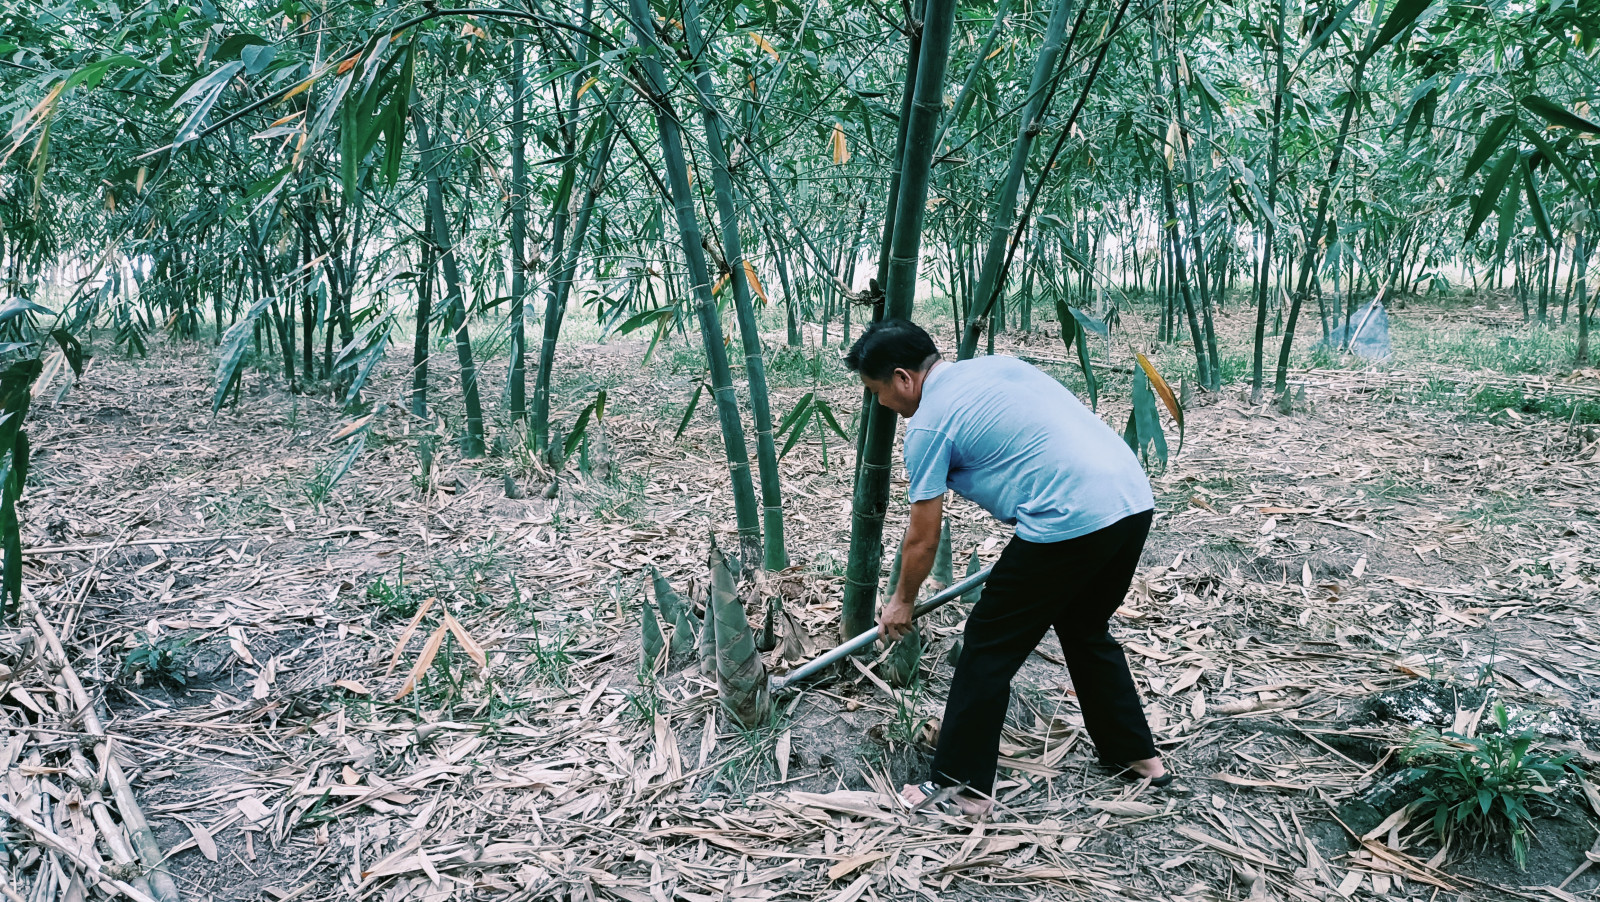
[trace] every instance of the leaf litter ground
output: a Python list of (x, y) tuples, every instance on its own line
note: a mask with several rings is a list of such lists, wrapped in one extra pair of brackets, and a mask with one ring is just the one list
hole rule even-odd
[[(940, 712), (961, 611), (949, 607), (929, 624), (921, 687), (897, 691), (858, 665), (780, 703), (771, 726), (739, 731), (718, 713), (713, 682), (677, 660), (641, 681), (639, 605), (653, 564), (689, 599), (703, 597), (709, 535), (735, 548), (725, 465), (709, 407), (672, 440), (696, 376), (696, 354), (668, 345), (643, 367), (641, 343), (566, 348), (557, 375), (563, 422), (606, 388), (605, 440), (590, 442), (590, 476), (569, 467), (548, 499), (548, 476), (504, 431), (499, 456), (466, 463), (443, 440), (429, 479), (419, 472), (418, 440), (441, 429), (380, 400), (362, 458), (325, 498), (316, 479), (341, 456), (348, 417), (323, 399), (286, 397), (270, 375), (247, 376), (242, 407), (208, 417), (208, 349), (172, 345), (162, 364), (101, 357), (81, 384), (36, 414), (34, 482), (26, 501), (29, 609), (0, 636), (0, 798), (34, 824), (6, 823), (17, 886), (36, 899), (79, 898), (87, 886), (148, 893), (127, 838), (125, 805), (143, 808), (184, 899), (666, 899), (1156, 898), (1160, 899), (1585, 898), (1598, 882), (1587, 864), (1600, 796), (1566, 786), (1567, 813), (1538, 820), (1528, 872), (1517, 872), (1497, 848), (1439, 850), (1428, 832), (1368, 803), (1418, 724), (1472, 731), (1490, 699), (1549, 714), (1546, 742), (1592, 770), (1600, 701), (1600, 630), (1595, 623), (1600, 440), (1577, 424), (1466, 409), (1440, 394), (1439, 368), (1320, 369), (1299, 376), (1307, 410), (1248, 405), (1237, 386), (1195, 403), (1183, 453), (1154, 478), (1160, 513), (1144, 563), (1114, 630), (1126, 647), (1161, 746), (1185, 790), (1167, 794), (1120, 782), (1096, 768), (1059, 655), (1048, 639), (1019, 676), (1004, 740), (998, 817), (978, 826), (897, 806), (893, 792), (920, 772)], [(851, 447), (816, 432), (783, 461), (792, 568), (765, 583), (801, 628), (791, 658), (834, 643), (848, 530)], [(779, 413), (815, 386), (839, 411), (854, 410), (860, 394), (831, 359), (809, 373), (792, 358), (772, 376)], [(970, 504), (953, 505), (956, 558), (997, 556), (1006, 534)], [(81, 711), (90, 703), (131, 791), (113, 794)], [(1037, 335), (1000, 344), (1072, 380), (1057, 343)], [(169, 648), (178, 673), (128, 672), (130, 648)], [(397, 357), (377, 379), (372, 396), (398, 399), (406, 372)], [(44, 634), (57, 635), (86, 694), (75, 698)], [(886, 535), (897, 540), (905, 519), (901, 483)], [(1453, 386), (1507, 378), (1450, 370)], [(458, 386), (433, 387), (450, 415)], [(1177, 372), (1183, 350), (1167, 348), (1161, 367)], [(1578, 373), (1573, 391), (1593, 391), (1595, 375)], [(526, 499), (506, 498), (507, 473)]]

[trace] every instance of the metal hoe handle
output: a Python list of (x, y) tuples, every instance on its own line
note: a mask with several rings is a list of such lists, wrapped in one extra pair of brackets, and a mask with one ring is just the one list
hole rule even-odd
[[(774, 679), (768, 687), (772, 692), (788, 688), (879, 639), (881, 630), (877, 625), (873, 628), (843, 643), (779, 679)], [(984, 569), (961, 580), (915, 606), (912, 617), (916, 619), (955, 600), (986, 581), (993, 567)]]

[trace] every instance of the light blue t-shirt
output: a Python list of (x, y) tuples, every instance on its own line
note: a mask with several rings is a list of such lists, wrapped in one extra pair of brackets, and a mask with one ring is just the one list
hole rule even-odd
[(937, 498), (950, 489), (981, 506), (1003, 522), (1016, 525), (1016, 535), (1030, 542), (1056, 542), (1084, 535), (1155, 506), (1147, 477), (1127, 444), (1053, 377), (1025, 362), (1002, 355), (938, 364), (927, 377), (917, 413), (907, 421), (904, 454), (910, 480), (909, 499), (914, 502)]

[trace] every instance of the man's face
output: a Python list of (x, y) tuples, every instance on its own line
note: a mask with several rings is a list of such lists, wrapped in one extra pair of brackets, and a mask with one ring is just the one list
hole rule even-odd
[(906, 418), (912, 417), (920, 405), (922, 382), (921, 374), (914, 373), (902, 368), (897, 368), (884, 379), (874, 379), (864, 374), (860, 376), (863, 385), (874, 394), (881, 405)]

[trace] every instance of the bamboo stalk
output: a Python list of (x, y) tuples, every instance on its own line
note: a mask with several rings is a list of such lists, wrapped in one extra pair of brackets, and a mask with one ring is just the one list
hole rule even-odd
[[(899, 179), (891, 223), (885, 230), (888, 247), (885, 290), (881, 318), (910, 318), (914, 300), (926, 199), (932, 165), (933, 145), (943, 107), (943, 86), (955, 16), (955, 0), (929, 0), (922, 24), (920, 49), (915, 68), (915, 83), (908, 117)], [(889, 492), (889, 478), (896, 422), (896, 416), (867, 395), (865, 427), (852, 504), (852, 528), (841, 621), (845, 636), (860, 633), (871, 625), (883, 555), (882, 533)]]
[(462, 450), (466, 458), (482, 457), (484, 451), (484, 423), (476, 369), (468, 329), (464, 283), (456, 253), (450, 238), (449, 224), (444, 210), (441, 181), (438, 169), (441, 163), (429, 133), (425, 116), (417, 97), (412, 96), (411, 115), (426, 184), (426, 203), (432, 222), (432, 234), (426, 237), (435, 244), (439, 252), (447, 290), (446, 304), (451, 316), (451, 329), (455, 342), (463, 389), (467, 433)]
[(638, 61), (645, 77), (639, 81), (655, 114), (670, 193), (697, 312), (730, 475), (742, 557), (749, 561), (761, 559), (761, 528), (745, 436), (703, 248), (703, 238), (694, 207), (695, 194), (691, 188), (679, 121), (666, 94), (667, 83), (660, 57), (662, 53), (654, 33), (654, 19), (647, 0), (630, 0), (630, 17), (637, 44), (644, 50)]
[(683, 18), (691, 65), (694, 70), (706, 136), (706, 145), (712, 161), (713, 193), (720, 223), (724, 259), (727, 266), (745, 359), (751, 409), (755, 427), (757, 460), (762, 506), (764, 568), (772, 572), (788, 568), (781, 486), (768, 388), (758, 326), (752, 304), (737, 211), (735, 206), (722, 123), (723, 115), (715, 99), (716, 89), (709, 66), (700, 20), (701, 14), (697, 0), (686, 0)]
[(1052, 78), (1063, 47), (1067, 22), (1073, 13), (1074, 0), (1056, 0), (1030, 80), (1028, 98), (1020, 117), (1019, 127), (1008, 169), (995, 195), (995, 205), (973, 303), (969, 305), (958, 351), (958, 359), (969, 359), (975, 354), (980, 329), (999, 294), (997, 281), (1000, 275), (1008, 236), (1015, 218), (1018, 192), (1034, 140), (1042, 128), (1041, 119), (1053, 96)]

